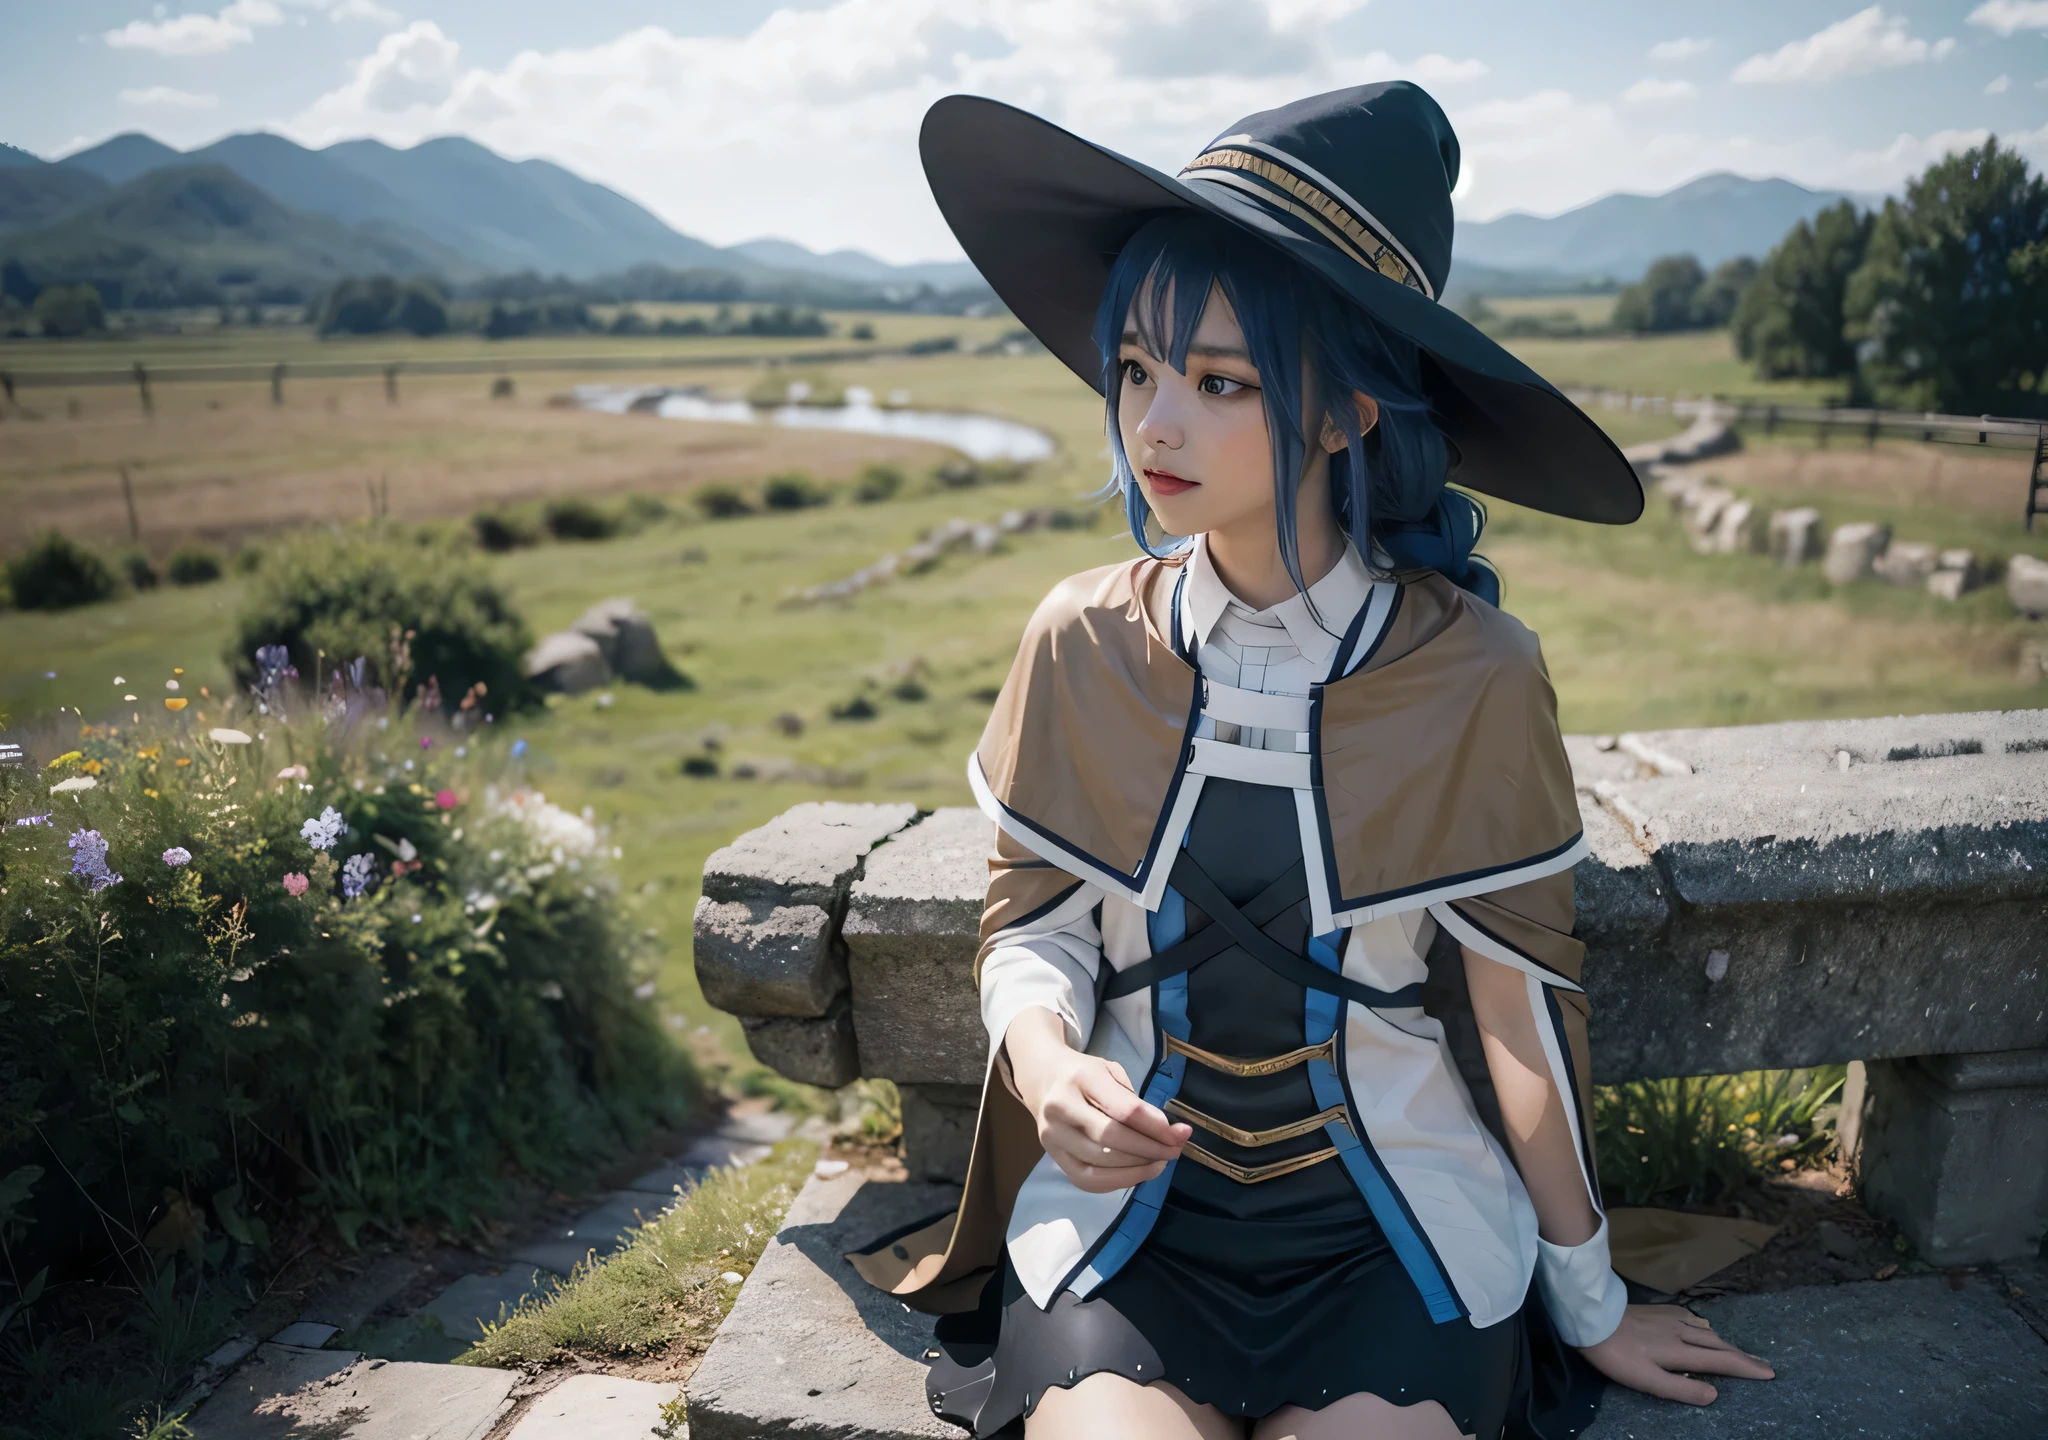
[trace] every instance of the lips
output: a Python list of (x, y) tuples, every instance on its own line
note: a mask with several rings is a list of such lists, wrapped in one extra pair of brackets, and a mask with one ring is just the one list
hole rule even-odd
[(1154, 493), (1163, 496), (1172, 496), (1181, 494), (1198, 487), (1199, 482), (1188, 480), (1163, 470), (1148, 469), (1143, 472), (1148, 485)]

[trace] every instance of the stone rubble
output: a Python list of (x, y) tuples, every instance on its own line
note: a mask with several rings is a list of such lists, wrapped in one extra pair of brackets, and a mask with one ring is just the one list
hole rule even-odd
[(1833, 586), (1845, 586), (1870, 578), (1877, 559), (1891, 544), (1891, 531), (1889, 525), (1876, 522), (1854, 522), (1837, 527), (1831, 534), (1822, 564), (1823, 577)]
[(567, 629), (542, 637), (522, 661), (523, 673), (542, 689), (574, 696), (620, 679), (655, 686), (673, 683), (678, 675), (664, 655), (651, 620), (630, 598), (608, 599), (592, 606)]
[(863, 590), (905, 574), (919, 574), (933, 567), (948, 553), (969, 552), (977, 556), (993, 555), (1004, 537), (1060, 526), (1063, 518), (1053, 509), (1008, 510), (994, 523), (978, 522), (956, 517), (931, 530), (900, 553), (888, 553), (843, 579), (806, 587), (796, 598), (802, 603), (849, 599)]

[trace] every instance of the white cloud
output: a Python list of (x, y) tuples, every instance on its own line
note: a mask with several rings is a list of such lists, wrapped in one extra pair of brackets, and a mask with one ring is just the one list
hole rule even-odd
[(1946, 38), (1932, 43), (1908, 35), (1904, 17), (1887, 15), (1881, 6), (1873, 5), (1802, 40), (1788, 43), (1774, 53), (1754, 55), (1737, 67), (1731, 78), (1737, 83), (1819, 82), (1942, 58), (1954, 48), (1955, 41)]
[(2002, 36), (2010, 36), (2022, 30), (2031, 29), (2048, 31), (2048, 0), (1987, 0), (1968, 14), (1967, 23), (1990, 29)]
[(1625, 103), (1638, 104), (1672, 101), (1691, 98), (1698, 92), (1691, 82), (1680, 79), (1666, 79), (1650, 77), (1636, 82), (1623, 91), (1621, 98)]
[(2010, 88), (2011, 81), (2008, 75), (2002, 74), (1987, 83), (1983, 93), (1988, 96), (2003, 94)]
[(218, 97), (210, 94), (197, 94), (162, 85), (141, 89), (125, 89), (119, 92), (118, 98), (122, 104), (139, 107), (157, 107), (194, 110), (213, 109), (218, 106)]
[(1713, 48), (1714, 43), (1711, 39), (1691, 37), (1680, 37), (1656, 43), (1648, 51), (1649, 58), (1655, 62), (1668, 63), (1689, 59), (1705, 53)]
[(170, 56), (194, 56), (214, 54), (254, 40), (254, 27), (280, 24), (283, 16), (273, 0), (234, 0), (215, 14), (195, 13), (149, 21), (136, 20), (118, 29), (106, 31), (102, 37), (111, 48), (143, 50)]
[(403, 23), (403, 17), (399, 12), (373, 0), (342, 0), (329, 11), (330, 19), (337, 23), (347, 20), (362, 20), (388, 27), (395, 27)]
[(924, 112), (939, 96), (962, 91), (1003, 99), (1172, 171), (1235, 118), (1321, 91), (1402, 75), (1441, 87), (1485, 75), (1483, 63), (1433, 54), (1405, 62), (1348, 41), (1339, 22), (1360, 8), (1355, 0), (995, 0), (838, 0), (816, 9), (774, 11), (744, 35), (682, 36), (652, 25), (590, 47), (524, 51), (499, 67), (467, 62), (458, 39), (425, 19), (383, 37), (343, 83), (279, 127), (305, 144), (369, 135), (403, 146), (439, 134), (463, 133), (509, 156), (545, 155), (642, 201), (677, 228), (722, 244), (770, 233), (829, 249), (851, 244), (897, 259), (958, 253), (924, 185), (914, 141)]

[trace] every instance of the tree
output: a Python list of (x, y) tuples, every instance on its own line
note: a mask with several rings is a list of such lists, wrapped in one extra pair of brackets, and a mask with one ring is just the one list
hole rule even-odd
[(46, 336), (71, 337), (102, 331), (106, 328), (105, 310), (100, 294), (92, 285), (50, 285), (39, 292), (31, 309)]
[(1720, 329), (1730, 323), (1742, 295), (1754, 280), (1760, 269), (1758, 261), (1744, 255), (1725, 261), (1705, 279), (1695, 297), (1693, 323), (1699, 329)]
[(1845, 298), (1845, 334), (1859, 345), (1861, 383), (1881, 405), (1962, 413), (2048, 414), (2048, 180), (2031, 174), (2023, 157), (1993, 139), (1938, 162), (1908, 186), (1905, 201), (1888, 201), (1875, 223), (1863, 263), (1850, 279)]
[(1811, 222), (1802, 219), (1768, 255), (1753, 281), (1743, 292), (1734, 312), (1732, 326), (1739, 355), (1754, 362), (1762, 378), (1806, 377), (1821, 378), (1851, 374), (1855, 367), (1855, 347), (1844, 337), (1844, 295), (1849, 278), (1863, 262), (1875, 218), (1845, 200), (1820, 212)]
[(393, 315), (394, 325), (418, 336), (423, 337), (445, 333), (449, 327), (449, 319), (445, 301), (435, 288), (423, 281), (414, 281), (406, 287)]
[(319, 334), (381, 334), (399, 328), (423, 337), (446, 332), (449, 322), (445, 301), (431, 284), (421, 279), (402, 284), (389, 275), (352, 277), (339, 283), (323, 298), (315, 320)]
[(1665, 256), (1653, 262), (1642, 279), (1620, 291), (1612, 321), (1616, 328), (1637, 333), (1660, 333), (1696, 327), (1696, 301), (1706, 277), (1697, 259), (1690, 255)]

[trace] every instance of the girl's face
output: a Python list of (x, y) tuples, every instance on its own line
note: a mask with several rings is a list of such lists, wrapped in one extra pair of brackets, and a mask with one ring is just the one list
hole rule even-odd
[(1127, 318), (1119, 352), (1122, 380), (1117, 419), (1126, 457), (1163, 529), (1174, 536), (1191, 536), (1206, 532), (1243, 532), (1260, 521), (1270, 531), (1275, 519), (1272, 450), (1259, 372), (1250, 359), (1243, 331), (1221, 288), (1213, 289), (1187, 351), (1185, 375), (1141, 344), (1136, 316), (1149, 306), (1149, 293), (1141, 290)]

